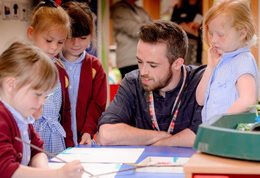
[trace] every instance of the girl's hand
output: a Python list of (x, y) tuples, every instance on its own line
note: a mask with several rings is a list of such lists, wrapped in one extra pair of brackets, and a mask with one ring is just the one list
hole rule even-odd
[(221, 55), (222, 54), (219, 54), (216, 48), (212, 47), (211, 46), (208, 50), (208, 61), (207, 66), (213, 69), (216, 67), (219, 62)]
[(59, 169), (58, 170), (58, 175), (59, 173), (58, 177), (63, 178), (81, 178), (83, 173), (83, 169), (84, 170), (80, 162), (80, 161), (77, 160), (72, 162), (67, 163), (62, 167)]
[(81, 140), (79, 144), (86, 144), (91, 145), (91, 138), (90, 134), (86, 133), (84, 133), (81, 138)]

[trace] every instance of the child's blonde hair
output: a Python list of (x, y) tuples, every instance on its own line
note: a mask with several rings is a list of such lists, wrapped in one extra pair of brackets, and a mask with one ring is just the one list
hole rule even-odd
[(42, 1), (35, 7), (32, 13), (30, 26), (34, 28), (35, 31), (42, 32), (49, 30), (50, 26), (54, 26), (61, 27), (65, 30), (69, 36), (71, 31), (70, 24), (70, 18), (66, 12), (62, 7), (58, 6), (52, 2)]
[(237, 30), (245, 29), (247, 33), (246, 38), (245, 36), (244, 42), (248, 45), (253, 45), (256, 41), (256, 31), (253, 16), (251, 10), (249, 6), (249, 3), (244, 0), (221, 0), (212, 7), (209, 10), (206, 14), (204, 18), (203, 26), (204, 32), (204, 36), (207, 43), (207, 44), (211, 43), (209, 42), (208, 31), (208, 24), (217, 16), (221, 14), (223, 14), (227, 15), (230, 20), (228, 23), (231, 23), (233, 27)]
[(18, 81), (16, 88), (18, 91), (22, 87), (26, 85), (31, 85), (30, 87), (36, 90), (49, 91), (55, 87), (58, 80), (58, 73), (55, 64), (51, 61), (47, 55), (38, 48), (32, 45), (19, 42), (14, 42), (9, 48), (4, 51), (0, 57), (0, 88), (2, 88), (2, 83), (4, 78), (9, 77), (15, 77)]

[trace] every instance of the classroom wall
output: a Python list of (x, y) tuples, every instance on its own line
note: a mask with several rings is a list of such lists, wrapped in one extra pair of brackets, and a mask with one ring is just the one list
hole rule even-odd
[[(5, 49), (14, 41), (18, 40), (22, 40), (27, 41), (26, 34), (26, 30), (28, 25), (30, 13), (31, 13), (31, 5), (33, 1), (34, 0), (0, 0), (0, 54)], [(16, 3), (20, 6), (20, 10), (24, 8), (26, 9), (26, 14), (28, 15), (24, 17), (22, 11), (19, 11), (18, 15), (16, 17), (14, 14), (12, 6)], [(257, 6), (253, 6), (254, 9), (256, 13), (254, 15), (257, 17), (259, 16), (260, 2), (259, 4), (257, 0), (252, 0), (252, 3)], [(260, 54), (260, 48), (259, 46), (260, 44), (258, 40), (258, 45), (254, 52), (255, 54), (256, 59), (260, 69), (260, 64), (258, 54)], [(204, 10), (207, 10), (209, 6), (213, 3), (213, 0), (205, 0), (207, 1), (203, 1)], [(4, 7), (5, 5), (10, 6), (11, 11), (9, 16), (4, 14)], [(141, 0), (138, 2), (140, 6), (141, 5), (143, 4), (143, 0)], [(260, 33), (260, 29), (258, 27), (258, 37)], [(256, 18), (256, 19), (258, 21), (258, 25), (260, 20), (260, 19)], [(173, 2), (166, 1), (166, 2), (171, 4)], [(111, 0), (111, 2), (117, 1), (119, 0)], [(204, 59), (204, 63), (206, 63), (206, 60)], [(160, 0), (163, 2), (166, 0)]]
[[(28, 25), (29, 15), (31, 11), (31, 0), (0, 0), (0, 53), (2, 53), (11, 43), (15, 41), (20, 40), (26, 41), (27, 40), (26, 35), (26, 30)], [(15, 9), (18, 8), (16, 12), (15, 13)]]

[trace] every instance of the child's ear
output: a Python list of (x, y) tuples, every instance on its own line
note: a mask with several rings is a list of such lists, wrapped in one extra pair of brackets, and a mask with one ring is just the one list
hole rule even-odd
[(10, 92), (13, 91), (14, 91), (14, 90), (16, 86), (16, 79), (13, 77), (9, 77), (5, 78), (3, 83), (5, 84), (3, 85), (6, 89), (6, 90)]
[(27, 36), (31, 41), (32, 37), (32, 36), (34, 29), (32, 26), (29, 26), (27, 30)]
[(244, 40), (245, 39), (247, 34), (247, 30), (244, 28), (243, 27), (240, 31), (240, 36), (241, 40)]

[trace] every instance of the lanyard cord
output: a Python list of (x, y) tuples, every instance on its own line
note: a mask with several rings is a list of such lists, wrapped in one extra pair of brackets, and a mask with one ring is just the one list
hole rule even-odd
[[(187, 75), (187, 73), (184, 65), (182, 66), (183, 72), (183, 80), (182, 85), (177, 96), (173, 105), (172, 112), (171, 110), (172, 119), (168, 129), (168, 133), (172, 133), (174, 129), (175, 123), (175, 121), (177, 117), (181, 101), (180, 97), (183, 92), (186, 81)], [(157, 120), (155, 112), (154, 102), (153, 93), (151, 90), (149, 93), (149, 111), (152, 123), (152, 126), (154, 130), (160, 131), (160, 129)]]

